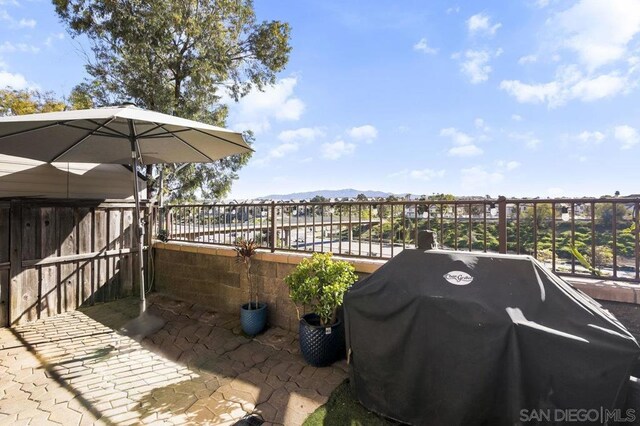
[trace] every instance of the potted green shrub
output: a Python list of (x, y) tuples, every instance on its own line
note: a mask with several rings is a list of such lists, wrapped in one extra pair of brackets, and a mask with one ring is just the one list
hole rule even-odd
[(241, 325), (244, 332), (249, 335), (255, 335), (261, 332), (265, 328), (267, 317), (267, 304), (259, 302), (257, 286), (251, 278), (251, 262), (252, 258), (256, 253), (257, 243), (253, 240), (238, 239), (235, 243), (236, 258), (237, 262), (244, 265), (249, 286), (249, 301), (241, 306)]
[(334, 261), (331, 253), (315, 253), (312, 257), (303, 259), (285, 280), (289, 288), (290, 296), (297, 308), (301, 305), (308, 308), (312, 312), (300, 318), (300, 312), (298, 308), (300, 342), (301, 352), (308, 363), (315, 366), (323, 366), (330, 365), (344, 355), (345, 350), (344, 329), (341, 322), (337, 317), (337, 309), (343, 304), (343, 296), (349, 288), (357, 279), (354, 266), (345, 261)]

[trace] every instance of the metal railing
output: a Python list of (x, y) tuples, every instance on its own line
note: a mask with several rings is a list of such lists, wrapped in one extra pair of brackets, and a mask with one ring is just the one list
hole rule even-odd
[(316, 203), (275, 202), (251, 204), (207, 204), (166, 206), (164, 213), (158, 215), (158, 227), (169, 240), (187, 241), (210, 244), (233, 245), (238, 238), (254, 239), (262, 248), (305, 252), (332, 252), (340, 255), (384, 259), (390, 258), (407, 248), (415, 248), (419, 230), (433, 230), (442, 249), (524, 254), (533, 255), (557, 273), (575, 276), (600, 276), (611, 279), (640, 283), (639, 199), (621, 198), (537, 199), (508, 199), (502, 197), (495, 199), (443, 201), (439, 200), (328, 202)]

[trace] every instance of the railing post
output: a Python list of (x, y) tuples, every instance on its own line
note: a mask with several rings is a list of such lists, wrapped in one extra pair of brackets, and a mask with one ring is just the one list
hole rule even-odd
[(498, 231), (499, 249), (499, 253), (507, 254), (507, 231), (506, 202), (506, 198), (503, 196), (498, 196)]
[(270, 240), (270, 244), (271, 252), (275, 252), (276, 248), (276, 220), (275, 201), (272, 201), (271, 206), (271, 221)]

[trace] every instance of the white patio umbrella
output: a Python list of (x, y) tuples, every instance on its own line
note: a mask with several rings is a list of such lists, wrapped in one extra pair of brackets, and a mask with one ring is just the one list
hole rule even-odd
[[(222, 128), (161, 113), (146, 110), (130, 105), (123, 106), (36, 114), (18, 116), (0, 117), (0, 153), (48, 162), (110, 163), (131, 165), (133, 172), (133, 189), (135, 201), (135, 221), (138, 225), (137, 240), (138, 257), (142, 260), (143, 245), (138, 182), (136, 172), (139, 165), (167, 163), (202, 163), (211, 162), (228, 156), (252, 151), (241, 134)], [(146, 310), (144, 277), (141, 260), (139, 271), (140, 280), (141, 314)]]

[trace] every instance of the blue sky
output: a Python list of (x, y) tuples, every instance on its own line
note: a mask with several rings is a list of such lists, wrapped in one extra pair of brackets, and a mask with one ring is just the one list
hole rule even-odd
[[(291, 23), (293, 49), (289, 64), (275, 86), (262, 93), (252, 93), (232, 107), (228, 125), (237, 130), (252, 128), (256, 134), (256, 153), (234, 186), (232, 196), (237, 198), (320, 189), (358, 188), (421, 194), (442, 192), (460, 195), (569, 196), (640, 193), (638, 162), (640, 158), (640, 106), (638, 91), (640, 56), (640, 0), (580, 0), (576, 1), (528, 0), (470, 2), (422, 1), (276, 1), (256, 0), (258, 19), (279, 19)], [(66, 94), (84, 75), (82, 46), (66, 34), (48, 1), (0, 0), (0, 85), (31, 86)]]

